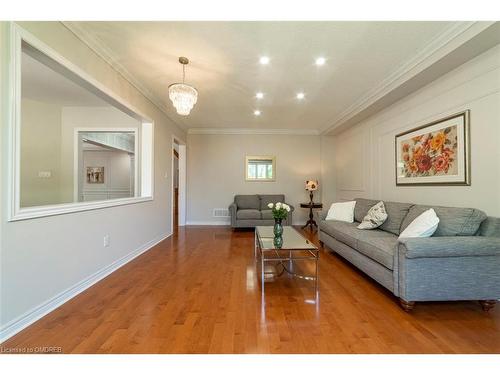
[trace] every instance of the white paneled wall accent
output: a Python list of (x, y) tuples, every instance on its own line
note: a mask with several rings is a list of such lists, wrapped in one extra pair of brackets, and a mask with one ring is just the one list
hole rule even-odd
[[(500, 114), (500, 46), (497, 46), (447, 74), (425, 87), (350, 129), (334, 136), (334, 150), (335, 168), (326, 172), (336, 176), (336, 200), (342, 200), (360, 197), (441, 205), (475, 207), (483, 210), (491, 215), (500, 216)], [(411, 186), (397, 187), (395, 183), (395, 135), (401, 132), (467, 109), (471, 109), (471, 166), (472, 182), (471, 186)]]

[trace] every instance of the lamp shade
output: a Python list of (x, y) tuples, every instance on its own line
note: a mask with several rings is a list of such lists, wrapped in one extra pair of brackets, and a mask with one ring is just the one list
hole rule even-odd
[(306, 182), (305, 189), (308, 191), (313, 191), (317, 190), (319, 185), (317, 180), (307, 180)]

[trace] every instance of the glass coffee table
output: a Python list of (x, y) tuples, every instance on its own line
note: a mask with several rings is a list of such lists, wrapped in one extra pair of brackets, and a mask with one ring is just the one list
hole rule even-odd
[[(257, 268), (260, 264), (262, 298), (264, 298), (265, 282), (266, 275), (278, 277), (286, 273), (298, 278), (314, 281), (315, 295), (316, 303), (318, 300), (319, 295), (318, 286), (318, 272), (319, 250), (314, 244), (303, 236), (291, 226), (283, 226), (283, 243), (281, 248), (276, 248), (274, 244), (273, 226), (257, 226), (255, 229), (255, 243), (254, 254)], [(295, 272), (295, 267), (294, 263), (298, 261), (315, 261), (315, 270), (314, 275), (304, 275)], [(266, 270), (266, 264), (271, 264), (275, 266), (273, 271)]]

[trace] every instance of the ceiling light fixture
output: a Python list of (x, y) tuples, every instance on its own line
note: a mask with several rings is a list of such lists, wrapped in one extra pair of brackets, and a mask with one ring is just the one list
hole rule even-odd
[(257, 99), (262, 99), (264, 96), (265, 95), (261, 92), (257, 92), (256, 95), (255, 95)]
[(319, 57), (315, 60), (315, 64), (318, 66), (321, 66), (325, 64), (326, 63), (326, 59), (323, 57)]
[(296, 94), (296, 98), (300, 100), (304, 99), (305, 98), (305, 94), (302, 92), (300, 92)]
[(259, 110), (255, 110), (254, 113), (255, 116), (260, 116), (261, 115), (261, 111)]
[(259, 60), (260, 64), (265, 65), (269, 64), (270, 60), (270, 58), (266, 56), (261, 56)]
[(189, 62), (188, 58), (184, 57), (179, 57), (179, 63), (182, 64), (183, 72), (183, 76), (182, 83), (177, 83), (171, 84), (168, 88), (169, 93), (169, 97), (177, 111), (178, 114), (182, 115), (187, 116), (196, 103), (198, 96), (198, 91), (193, 87), (189, 85), (185, 84), (185, 67)]

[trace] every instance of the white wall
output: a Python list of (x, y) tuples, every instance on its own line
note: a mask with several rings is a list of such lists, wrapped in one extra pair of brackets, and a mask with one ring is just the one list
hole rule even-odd
[[(255, 135), (189, 134), (187, 146), (187, 170), (188, 174), (187, 187), (187, 223), (198, 224), (221, 223), (221, 219), (213, 217), (213, 208), (227, 208), (233, 200), (235, 194), (275, 194), (283, 193), (287, 202), (295, 206), (294, 223), (304, 223), (308, 214), (305, 209), (299, 208), (299, 203), (308, 201), (309, 197), (304, 188), (306, 179), (320, 179), (321, 175), (320, 166), (320, 136), (290, 135)], [(267, 155), (276, 156), (276, 182), (245, 182), (245, 158), (246, 156)], [(315, 195), (320, 198), (320, 190)]]
[(322, 185), (321, 196), (323, 204), (323, 209), (328, 209), (331, 204), (336, 201), (336, 195), (335, 156), (335, 138), (330, 136), (321, 136), (321, 178), (320, 182)]
[[(4, 21), (0, 25), (1, 57), (0, 64), (1, 112), (1, 125), (2, 145), (0, 154), (1, 164), (1, 222), (0, 226), (1, 246), (0, 324), (2, 330), (0, 334), (4, 337), (59, 303), (74, 290), (80, 288), (101, 272), (105, 272), (126, 257), (171, 234), (171, 183), (170, 179), (172, 160), (171, 145), (173, 133), (180, 139), (185, 140), (185, 133), (176, 126), (118, 73), (92, 51), (61, 24), (57, 22), (20, 22), (23, 27), (78, 66), (153, 120), (155, 124), (154, 155), (154, 201), (136, 204), (15, 222), (7, 222), (7, 168), (8, 130), (9, 124), (7, 116), (7, 76), (6, 72), (8, 48), (4, 48), (7, 36), (7, 25)], [(107, 233), (110, 237), (110, 247), (103, 248), (103, 238)]]
[[(371, 117), (354, 127), (335, 136), (333, 143), (335, 166), (330, 165), (324, 173), (335, 182), (335, 192), (328, 200), (342, 200), (361, 197), (428, 204), (474, 207), (481, 209), (491, 215), (500, 216), (500, 46), (497, 46), (465, 64), (381, 112)], [(396, 134), (438, 119), (467, 109), (471, 109), (471, 186), (444, 186), (396, 187), (395, 182), (394, 138)]]
[[(128, 152), (115, 150), (83, 150), (83, 167), (81, 171), (80, 178), (82, 179), (83, 201), (103, 200), (110, 199), (124, 198), (133, 196), (133, 170), (132, 166), (133, 160)], [(104, 167), (104, 179), (103, 183), (88, 183), (86, 175), (87, 167)]]

